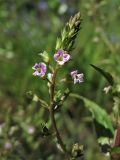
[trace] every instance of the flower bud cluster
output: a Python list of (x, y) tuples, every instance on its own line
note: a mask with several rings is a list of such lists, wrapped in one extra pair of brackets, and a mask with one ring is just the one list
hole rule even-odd
[(73, 17), (71, 17), (69, 21), (65, 26), (62, 32), (61, 31), (61, 36), (57, 39), (56, 46), (56, 50), (60, 49), (58, 48), (63, 48), (63, 49), (68, 51), (69, 53), (72, 49), (73, 51), (73, 46), (75, 42), (75, 40), (80, 29), (81, 21), (81, 15), (82, 14), (78, 13)]

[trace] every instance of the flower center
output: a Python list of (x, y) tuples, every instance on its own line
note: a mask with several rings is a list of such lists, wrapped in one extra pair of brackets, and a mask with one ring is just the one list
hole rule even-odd
[(40, 74), (41, 72), (41, 68), (37, 68), (37, 70)]
[(58, 61), (63, 61), (63, 57), (61, 55), (58, 59)]

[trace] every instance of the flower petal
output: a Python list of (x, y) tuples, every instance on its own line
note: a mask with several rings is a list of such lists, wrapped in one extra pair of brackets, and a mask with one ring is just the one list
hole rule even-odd
[(55, 54), (54, 55), (54, 59), (57, 61), (59, 59), (60, 55), (57, 53)]
[(75, 70), (70, 73), (73, 79), (77, 76), (78, 70)]
[(65, 53), (64, 55), (63, 53), (63, 58), (64, 62), (65, 62), (69, 61), (71, 57), (70, 56), (69, 54)]
[(63, 61), (57, 61), (59, 65), (64, 65), (65, 62)]
[(45, 63), (40, 63), (41, 66), (40, 67), (43, 72), (46, 72), (47, 68)]
[(84, 75), (82, 72), (81, 74), (77, 74), (77, 78), (79, 83), (83, 82), (84, 80), (83, 81)]
[(38, 68), (39, 64), (38, 63), (34, 63), (36, 64), (31, 68), (35, 70)]
[(62, 56), (63, 55), (65, 51), (62, 49), (58, 49), (57, 54), (61, 55)]

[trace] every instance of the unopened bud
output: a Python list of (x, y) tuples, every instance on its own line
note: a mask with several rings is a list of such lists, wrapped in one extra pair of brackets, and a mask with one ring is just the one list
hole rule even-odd
[(81, 16), (80, 12), (79, 11), (76, 15), (76, 19), (79, 20)]
[(62, 43), (60, 38), (57, 38), (56, 46), (56, 50), (59, 50), (57, 49), (61, 48), (61, 43)]
[(78, 22), (75, 22), (75, 26), (78, 26), (80, 23), (80, 21), (76, 21)]
[(71, 37), (73, 35), (75, 30), (73, 29), (70, 31), (68, 36)]

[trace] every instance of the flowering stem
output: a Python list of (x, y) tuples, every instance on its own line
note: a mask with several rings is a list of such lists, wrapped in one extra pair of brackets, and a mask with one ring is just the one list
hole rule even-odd
[(55, 102), (54, 101), (54, 98), (55, 86), (56, 77), (58, 69), (57, 66), (53, 74), (51, 88), (51, 103)]
[(61, 148), (65, 154), (65, 156), (66, 156), (68, 160), (70, 160), (70, 157), (64, 144), (61, 137), (59, 132), (57, 126), (54, 113), (54, 93), (55, 91), (56, 77), (58, 69), (58, 67), (55, 68), (57, 69), (55, 69), (53, 74), (51, 88), (50, 87), (51, 91), (50, 94), (51, 98), (50, 103), (50, 113), (52, 124), (54, 128), (56, 135), (57, 140)]
[(54, 114), (54, 109), (55, 108), (51, 107), (50, 112), (52, 123), (55, 130), (57, 139), (60, 146), (64, 153), (66, 154), (67, 152), (65, 145), (64, 145), (58, 130), (55, 119)]

